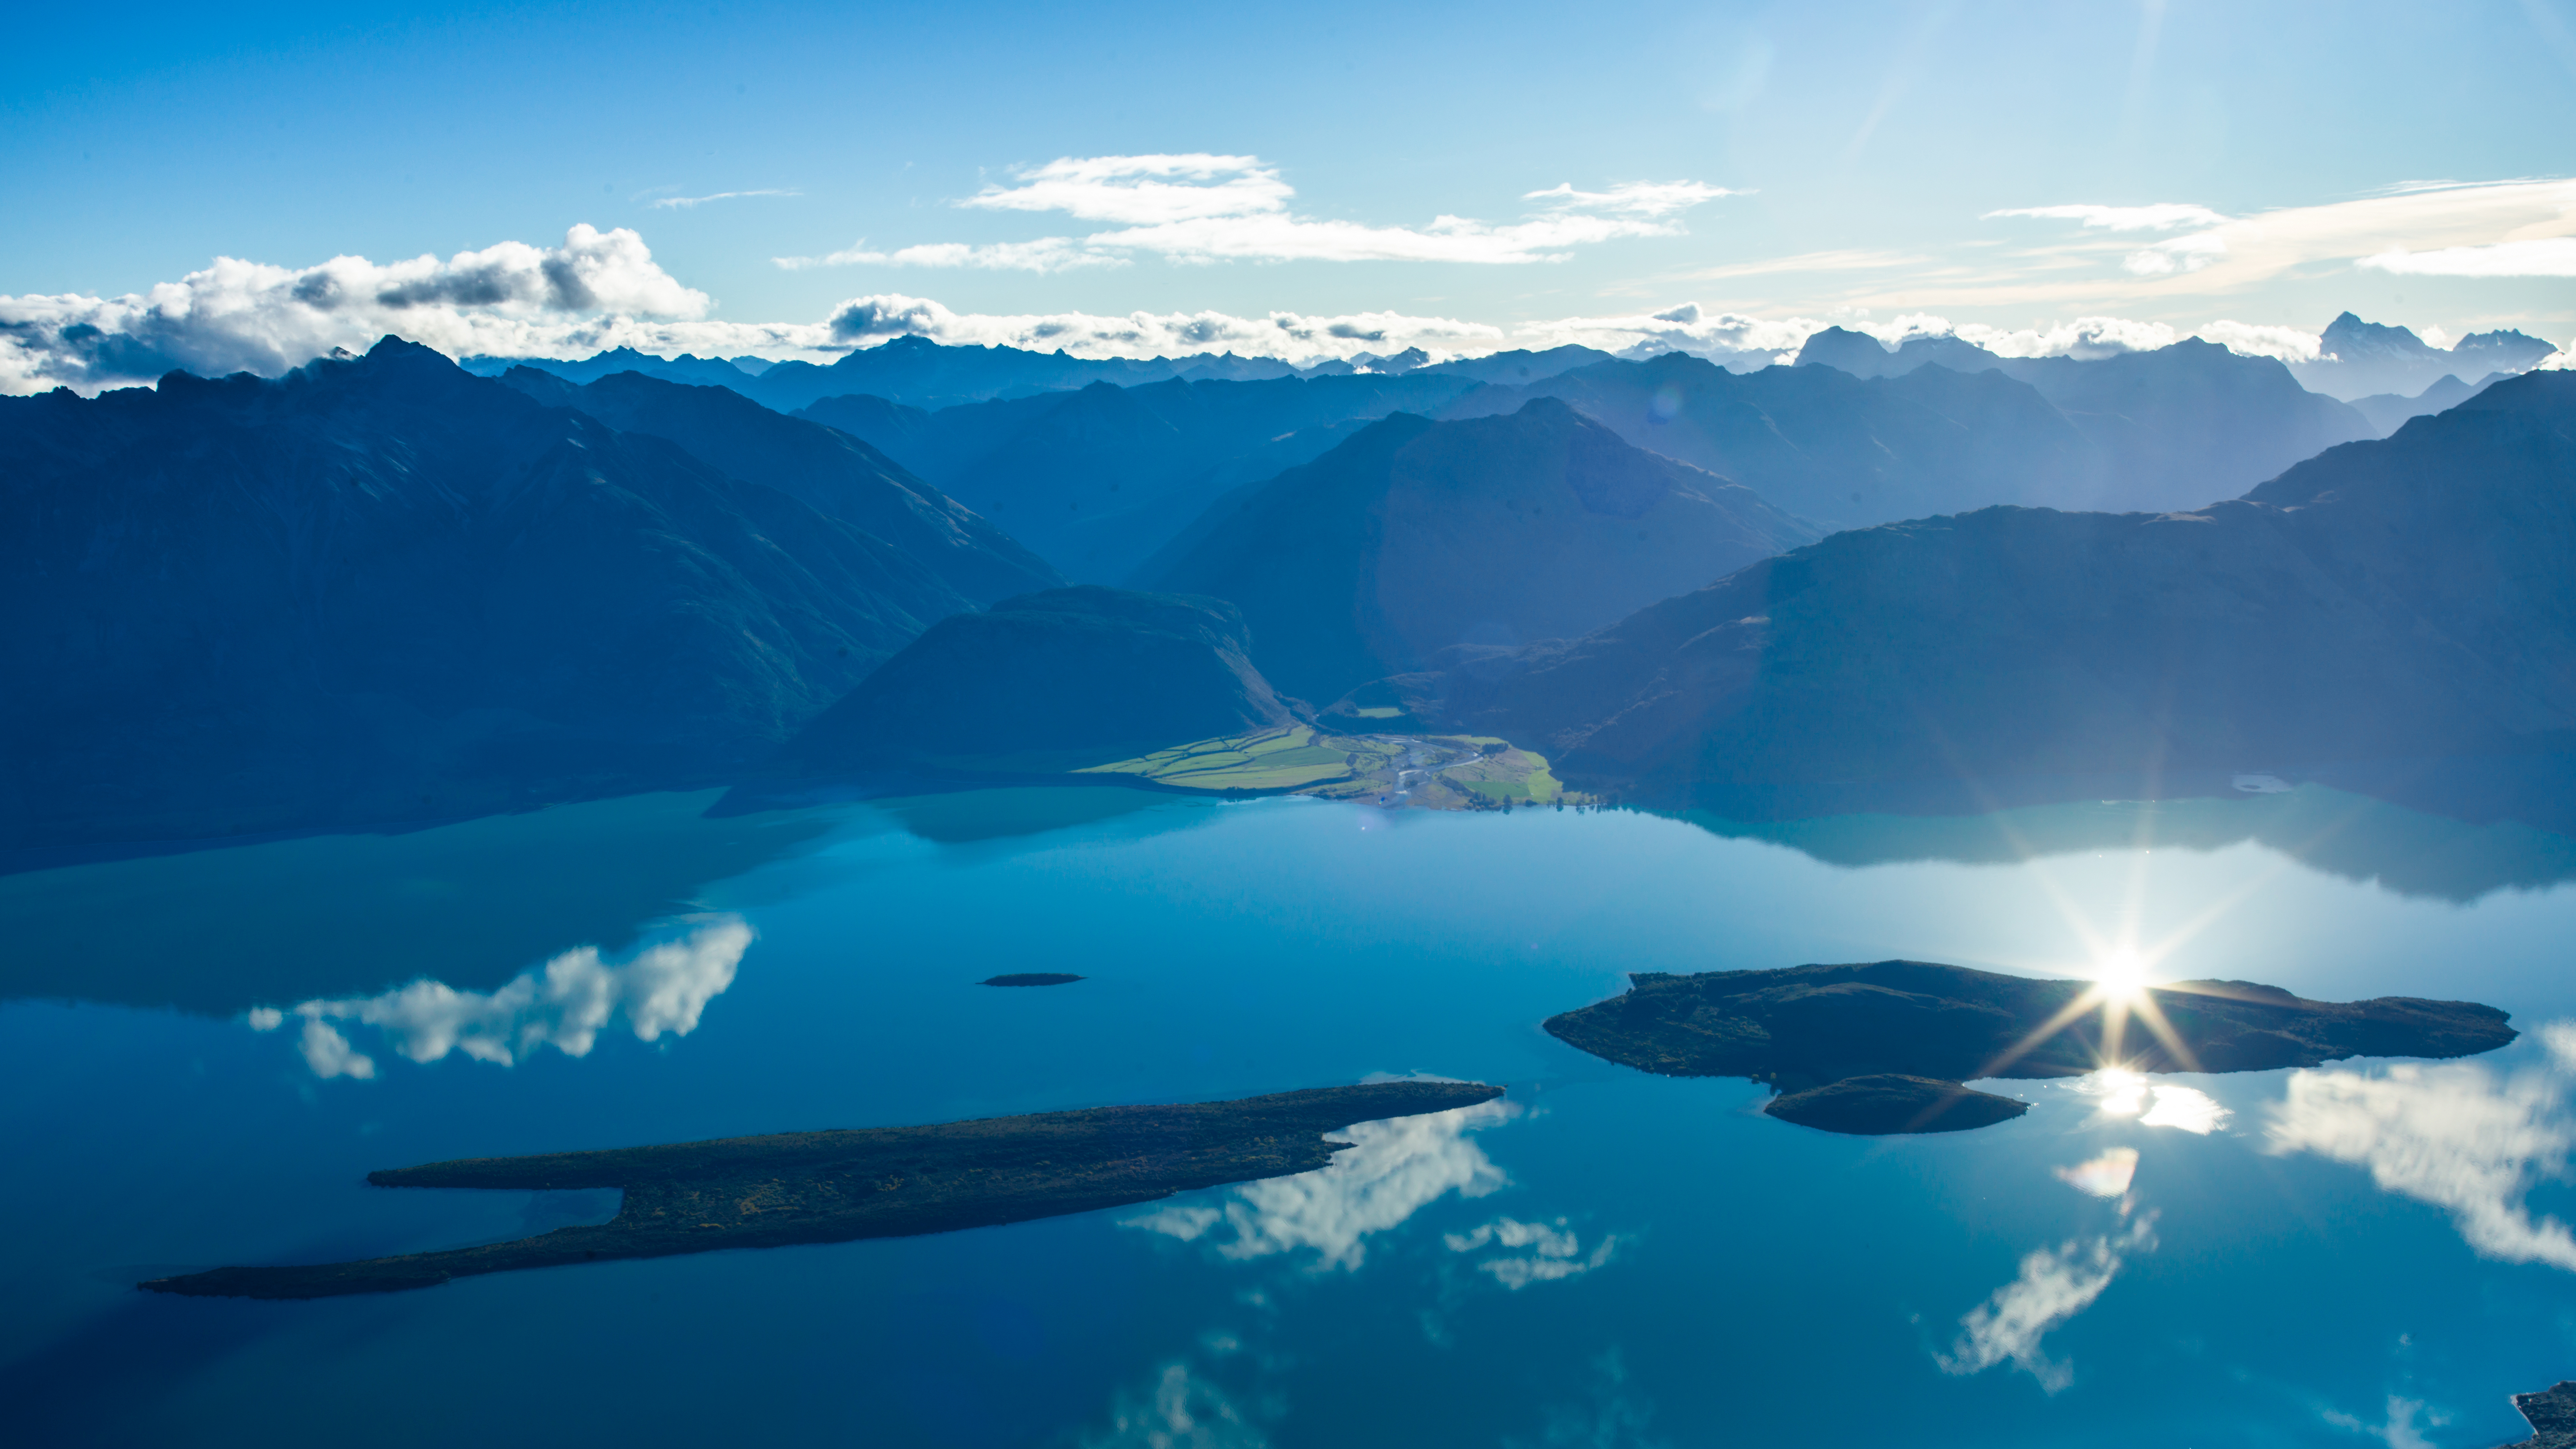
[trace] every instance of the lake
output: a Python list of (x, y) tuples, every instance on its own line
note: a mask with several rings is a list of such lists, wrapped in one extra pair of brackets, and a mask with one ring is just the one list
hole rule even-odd
[[(2576, 849), (2545, 831), (2458, 822), (2306, 786), (2242, 799), (2049, 806), (1955, 820), (1865, 817), (1758, 825), (1630, 812), (1401, 813), (1295, 799), (1218, 803), (1104, 788), (990, 791), (711, 818), (714, 794), (643, 796), (390, 835), (307, 837), (0, 875), (0, 1100), (12, 1168), (0, 1182), (0, 1396), (20, 1443), (259, 1445), (796, 1441), (929, 1446), (2496, 1445), (2526, 1432), (2506, 1397), (2576, 1376), (2576, 1199), (2566, 1182), (2576, 1045), (2541, 1028), (2576, 1016)], [(1106, 1212), (937, 1236), (498, 1274), (407, 1294), (279, 1303), (146, 1296), (135, 1280), (223, 1264), (337, 1260), (501, 1240), (613, 1214), (616, 1195), (373, 1190), (367, 1170), (448, 1159), (1243, 1095), (1417, 1073), (1509, 1084), (1498, 1104), (1352, 1130), (1355, 1146), (1322, 1172)], [(2392, 994), (2479, 1000), (2510, 1010), (2523, 1039), (2474, 1062), (1994, 1086), (2036, 1104), (2025, 1118), (1969, 1134), (1841, 1138), (1765, 1119), (1754, 1083), (1650, 1078), (1557, 1044), (1542, 1019), (1622, 990), (1624, 975), (1904, 957), (2068, 976), (2129, 945), (2155, 952), (2160, 977), (2253, 979), (2330, 1000)], [(1081, 973), (1070, 986), (996, 990), (976, 982), (1020, 970)]]

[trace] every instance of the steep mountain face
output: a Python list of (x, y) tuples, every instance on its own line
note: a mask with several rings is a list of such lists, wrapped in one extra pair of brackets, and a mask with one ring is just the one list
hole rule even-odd
[(2551, 343), (2513, 331), (2497, 331), (2464, 337), (2451, 349), (2435, 349), (2405, 327), (2367, 323), (2349, 311), (2340, 314), (2320, 335), (2320, 358), (2291, 368), (2303, 386), (2345, 400), (2380, 394), (2416, 394), (2447, 374), (2464, 378), (2525, 371), (2555, 351)]
[(2068, 357), (2005, 358), (1955, 337), (1914, 337), (1892, 352), (1864, 334), (1832, 328), (1811, 338), (1799, 356), (1799, 366), (1828, 366), (1858, 377), (1906, 377), (1929, 365), (1960, 372), (1997, 372), (2035, 388), (2092, 444), (2097, 454), (2084, 475), (2063, 477), (2057, 493), (1956, 501), (1952, 507), (1972, 507), (1981, 501), (2111, 510), (2167, 511), (2228, 497), (2335, 443), (2382, 435), (2387, 431), (2334, 400), (2308, 391), (2276, 360), (2238, 356), (2217, 345), (2191, 339), (2160, 349), (2082, 360)]
[(984, 518), (919, 479), (860, 438), (815, 421), (780, 415), (726, 388), (680, 385), (632, 372), (613, 374), (578, 388), (534, 369), (518, 368), (503, 376), (502, 383), (550, 405), (576, 408), (617, 430), (666, 438), (731, 477), (777, 488), (829, 516), (851, 523), (915, 558), (961, 595), (979, 605), (1064, 582), (1050, 566)]
[(360, 360), (318, 362), (276, 381), (167, 376), (158, 389), (0, 400), (0, 666), (15, 683), (0, 699), (0, 835), (14, 843), (171, 838), (472, 813), (698, 779), (764, 753), (936, 619), (972, 606), (911, 554), (778, 490), (729, 478), (668, 441), (628, 433), (468, 375), (430, 350), (388, 339)]
[(1556, 397), (1612, 429), (1629, 442), (1727, 477), (1800, 516), (1830, 527), (1926, 515), (1998, 502), (2103, 503), (2109, 491), (2099, 449), (2059, 411), (2029, 387), (1992, 372), (1962, 374), (1935, 367), (1888, 379), (1862, 379), (1825, 367), (1774, 367), (1738, 375), (1700, 358), (1674, 352), (1644, 363), (1612, 362), (1581, 368), (1521, 389), (1490, 386), (1464, 396), (1439, 415), (1453, 420), (1515, 411), (1533, 397)]
[(2558, 750), (2576, 737), (2576, 377), (2546, 372), (2503, 382), (2458, 409), (2407, 423), (2392, 439), (2337, 446), (2235, 501), (2177, 515), (2105, 515), (2004, 508), (1839, 534), (1641, 611), (1584, 639), (1401, 682), (1411, 710), (1450, 727), (1488, 730), (1549, 754), (1562, 774), (1667, 800), (1733, 805), (1789, 785), (1969, 782), (2038, 775), (2141, 781), (2162, 772)]
[(1035, 773), (1138, 756), (1170, 745), (1290, 724), (1296, 717), (1249, 660), (1249, 635), (1239, 611), (1220, 600), (1084, 586), (1043, 592), (1001, 602), (988, 612), (954, 616), (935, 625), (784, 746), (773, 764), (790, 775), (851, 775), (957, 760), (985, 765), (1017, 759)]
[(1124, 388), (1098, 382), (1082, 389), (941, 409), (916, 425), (898, 416), (886, 418), (883, 437), (867, 430), (876, 405), (827, 400), (801, 414), (847, 427), (989, 518), (1072, 579), (1101, 583), (1129, 583), (1140, 567), (1224, 495), (1321, 455), (1367, 422), (1397, 411), (1429, 411), (1475, 385), (1467, 379), (1418, 372), (1404, 377), (1350, 376), (1246, 382), (1167, 382)]
[(1440, 423), (1404, 413), (1370, 425), (1328, 454), (1232, 501), (1191, 548), (1163, 568), (1151, 587), (1223, 597), (1240, 606), (1258, 641), (1263, 668), (1282, 690), (1323, 704), (1378, 676), (1414, 670), (1451, 646), (1508, 646), (1577, 634), (1816, 535), (1814, 529), (1741, 486), (1624, 443), (1615, 433), (1554, 399), (1537, 399), (1510, 416)]

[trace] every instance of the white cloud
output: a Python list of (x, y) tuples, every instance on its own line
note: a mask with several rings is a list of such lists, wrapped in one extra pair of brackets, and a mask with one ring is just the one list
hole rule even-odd
[(2368, 1169), (2378, 1188), (2444, 1208), (2469, 1246), (2483, 1256), (2510, 1262), (2538, 1262), (2576, 1273), (2576, 1236), (2557, 1218), (2531, 1215), (2524, 1198), (2539, 1181), (2566, 1178), (2576, 1133), (2561, 1100), (2560, 1084), (2549, 1073), (2527, 1072), (2502, 1080), (2484, 1066), (2465, 1063), (2428, 1068), (2409, 1064), (2392, 1065), (2380, 1076), (2345, 1070), (2295, 1072), (2267, 1130), (2268, 1149), (2277, 1154), (2307, 1152)]
[(2576, 238), (2559, 237), (2468, 246), (2455, 246), (2417, 253), (2398, 248), (2360, 259), (2355, 265), (2392, 274), (2481, 278), (2520, 277), (2576, 278)]
[(1553, 1224), (1529, 1223), (1503, 1216), (1464, 1233), (1443, 1234), (1443, 1242), (1450, 1251), (1469, 1254), (1493, 1245), (1509, 1249), (1531, 1249), (1527, 1255), (1492, 1257), (1475, 1265), (1507, 1288), (1516, 1291), (1534, 1282), (1556, 1281), (1586, 1273), (1609, 1262), (1619, 1242), (1617, 1235), (1606, 1235), (1588, 1256), (1582, 1254), (1579, 1238), (1560, 1216)]
[(1695, 181), (1624, 183), (1602, 192), (1578, 192), (1569, 184), (1523, 197), (1543, 203), (1539, 216), (1499, 225), (1443, 214), (1421, 228), (1293, 216), (1287, 206), (1295, 191), (1260, 157), (1195, 154), (1065, 158), (1015, 172), (1013, 185), (993, 185), (955, 204), (976, 209), (1056, 213), (1119, 226), (1078, 238), (1058, 236), (1017, 243), (939, 243), (878, 252), (860, 245), (822, 257), (776, 257), (785, 268), (856, 264), (1011, 269), (1052, 272), (1075, 266), (1113, 264), (1134, 252), (1155, 253), (1175, 262), (1260, 261), (1394, 261), (1518, 264), (1563, 260), (1569, 248), (1620, 238), (1679, 235), (1678, 213), (1730, 192)]
[(1303, 1249), (1315, 1250), (1317, 1270), (1358, 1268), (1365, 1259), (1366, 1237), (1395, 1228), (1428, 1203), (1453, 1190), (1466, 1197), (1482, 1197), (1506, 1185), (1506, 1176), (1466, 1134), (1509, 1121), (1521, 1108), (1500, 1099), (1447, 1112), (1355, 1125), (1335, 1138), (1355, 1143), (1322, 1169), (1233, 1187), (1221, 1207), (1181, 1203), (1121, 1223), (1193, 1242), (1224, 1224), (1233, 1236), (1217, 1246), (1220, 1255), (1240, 1261)]
[[(593, 946), (566, 952), (490, 993), (462, 991), (428, 979), (371, 998), (310, 1000), (291, 1009), (304, 1019), (299, 1048), (316, 1076), (372, 1078), (374, 1059), (354, 1049), (334, 1023), (354, 1022), (379, 1028), (401, 1054), (418, 1063), (433, 1062), (455, 1052), (508, 1066), (547, 1044), (572, 1057), (587, 1055), (600, 1031), (621, 1015), (639, 1040), (653, 1041), (665, 1032), (684, 1036), (694, 1030), (707, 1003), (728, 988), (753, 932), (741, 920), (730, 917), (703, 925), (684, 939), (648, 946), (623, 966), (606, 964)], [(248, 1013), (253, 1030), (267, 1031), (281, 1024), (286, 1013), (262, 1006)]]
[(2163, 203), (2128, 207), (2076, 204), (2007, 209), (1984, 213), (1980, 219), (2020, 217), (2080, 221), (2085, 228), (2122, 232), (2142, 230), (2166, 231), (2186, 226), (2216, 226), (2231, 220), (2223, 214), (2196, 204)]
[(2018, 1276), (1961, 1319), (1961, 1331), (1948, 1353), (1934, 1355), (1942, 1370), (1953, 1375), (1970, 1375), (2009, 1361), (2028, 1373), (2051, 1395), (2072, 1383), (2072, 1365), (2048, 1357), (2042, 1349), (2043, 1335), (2096, 1301), (2123, 1266), (2125, 1252), (2153, 1248), (2152, 1214), (2143, 1214), (2122, 1235), (2068, 1241), (2055, 1248), (2035, 1250), (2022, 1259)]
[[(2444, 257), (2438, 265), (2497, 267), (2527, 265), (2557, 256), (2556, 248), (2516, 249), (2452, 262), (2452, 254), (2576, 236), (2576, 179), (2551, 178), (2469, 183), (2431, 181), (2338, 202), (2200, 219), (2170, 208), (2035, 207), (2014, 209), (1989, 215), (2051, 217), (2085, 223), (2081, 235), (2012, 251), (1990, 266), (1906, 281), (1904, 305), (1956, 307), (2041, 304), (2104, 308), (2132, 302), (2167, 304), (2176, 296), (2239, 294), (2321, 265), (2400, 255)], [(2128, 212), (2179, 219), (2178, 235), (2137, 250), (2114, 238), (2120, 229), (2109, 220)], [(1880, 299), (1858, 294), (1848, 300), (1858, 306)]]
[(1603, 192), (1584, 192), (1565, 182), (1554, 188), (1526, 193), (1522, 199), (1543, 202), (1560, 209), (1599, 210), (1623, 215), (1662, 216), (1677, 213), (1718, 198), (1746, 193), (1691, 181), (1665, 183), (1637, 182), (1618, 184)]
[(955, 204), (965, 208), (1065, 213), (1080, 219), (1131, 225), (1155, 225), (1207, 218), (1283, 212), (1294, 190), (1279, 178), (1276, 168), (1255, 157), (1194, 154), (1061, 158), (1041, 166), (1015, 171), (1016, 186), (991, 186)]
[(2222, 320), (2205, 325), (2195, 335), (2220, 344), (2241, 355), (2271, 357), (2286, 363), (2316, 361), (2322, 354), (2321, 336), (2294, 327), (2252, 324)]
[(347, 255), (299, 270), (223, 257), (178, 281), (113, 299), (75, 295), (0, 297), (0, 390), (23, 393), (54, 385), (153, 378), (174, 367), (212, 376), (245, 370), (273, 376), (340, 346), (360, 350), (390, 332), (454, 353), (511, 352), (566, 335), (570, 319), (606, 316), (693, 319), (706, 315), (711, 300), (662, 271), (636, 232), (575, 225), (558, 248), (508, 241), (482, 250), (382, 264)]
[(774, 257), (774, 264), (789, 270), (857, 264), (1010, 270), (1050, 273), (1089, 267), (1129, 266), (1129, 259), (1118, 254), (1093, 250), (1070, 238), (1055, 237), (1026, 242), (989, 244), (941, 243), (915, 245), (888, 252), (867, 249), (865, 242), (819, 257)]
[(653, 209), (690, 209), (712, 202), (730, 199), (764, 197), (797, 197), (802, 195), (801, 191), (785, 189), (757, 189), (723, 192), (697, 197), (670, 196), (653, 200), (647, 204)]

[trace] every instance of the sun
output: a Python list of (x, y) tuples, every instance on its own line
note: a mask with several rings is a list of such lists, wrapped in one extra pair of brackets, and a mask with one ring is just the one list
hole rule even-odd
[(2093, 974), (2099, 991), (2106, 997), (2133, 999), (2142, 996), (2149, 983), (2149, 961), (2134, 949), (2122, 947), (2108, 951), (2098, 960)]

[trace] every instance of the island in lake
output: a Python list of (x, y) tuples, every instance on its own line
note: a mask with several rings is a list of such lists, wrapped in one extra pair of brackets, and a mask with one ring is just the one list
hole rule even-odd
[(144, 1290), (185, 1295), (296, 1299), (430, 1287), (460, 1276), (604, 1260), (923, 1234), (1003, 1224), (1151, 1201), (1179, 1192), (1314, 1170), (1347, 1145), (1322, 1135), (1351, 1125), (1471, 1106), (1501, 1095), (1501, 1087), (1468, 1082), (1402, 1081), (1289, 1092), (1218, 1103), (1095, 1108), (924, 1126), (789, 1133), (647, 1147), (445, 1162), (369, 1174), (377, 1186), (543, 1190), (619, 1188), (625, 1197), (614, 1220), (497, 1244), (341, 1263), (227, 1267), (140, 1283)]
[(2196, 981), (2123, 991), (2093, 981), (2034, 979), (1934, 963), (1899, 961), (1694, 974), (1635, 973), (1628, 993), (1547, 1020), (1549, 1033), (1596, 1056), (1667, 1076), (1748, 1076), (1779, 1089), (1764, 1111), (1784, 1120), (1838, 1132), (1873, 1135), (1966, 1130), (2019, 1116), (2027, 1104), (1963, 1086), (1971, 1078), (2069, 1078), (2114, 1065), (2141, 1072), (2228, 1072), (2306, 1066), (2355, 1055), (2449, 1058), (2489, 1051), (2516, 1038), (2504, 1012), (2481, 1004), (2391, 997), (2348, 1003), (2311, 1002), (2277, 987), (2230, 981)]
[(1001, 974), (986, 979), (978, 984), (995, 987), (1038, 987), (1070, 984), (1086, 979), (1078, 974), (1058, 972), (1023, 972)]

